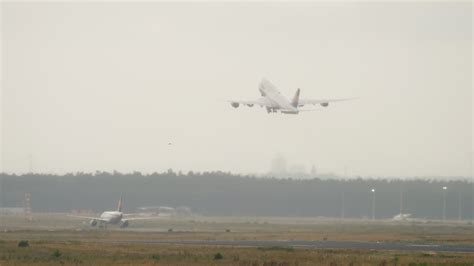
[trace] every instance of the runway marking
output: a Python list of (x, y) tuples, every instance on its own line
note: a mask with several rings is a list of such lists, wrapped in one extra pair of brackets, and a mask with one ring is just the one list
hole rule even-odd
[[(101, 240), (93, 242), (114, 243), (153, 244), (186, 245), (224, 246), (243, 247), (270, 248), (274, 247), (285, 248), (319, 249), (336, 249), (383, 250), (390, 250), (413, 251), (421, 252), (423, 251), (446, 252), (474, 253), (474, 245), (456, 245), (452, 246), (448, 245), (430, 244), (391, 243), (389, 242), (360, 242), (338, 241), (315, 241), (293, 240), (274, 240), (270, 241), (264, 240), (132, 240), (100, 241)], [(87, 243), (92, 241), (83, 241)]]
[(289, 247), (297, 247), (312, 248), (318, 248), (318, 246), (314, 245), (302, 244), (298, 244), (296, 245), (292, 245)]
[(407, 246), (416, 247), (440, 247), (440, 245), (434, 245), (424, 244), (426, 245), (420, 244), (411, 244)]

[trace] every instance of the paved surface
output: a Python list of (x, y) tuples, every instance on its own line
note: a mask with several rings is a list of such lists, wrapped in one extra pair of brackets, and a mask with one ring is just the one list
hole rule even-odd
[(451, 252), (461, 252), (474, 253), (474, 245), (435, 245), (437, 244), (429, 245), (402, 243), (376, 242), (359, 242), (337, 241), (309, 241), (287, 240), (278, 241), (256, 240), (175, 240), (132, 240), (128, 241), (117, 241), (121, 243), (134, 243), (157, 244), (195, 245), (210, 245), (225, 246), (248, 247), (267, 247), (265, 248), (278, 247), (283, 248), (287, 247), (313, 249), (348, 249), (371, 250), (387, 250), (410, 251), (416, 251)]

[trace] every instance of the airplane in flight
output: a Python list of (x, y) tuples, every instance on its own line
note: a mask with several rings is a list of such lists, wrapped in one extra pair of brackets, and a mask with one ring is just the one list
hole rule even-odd
[(122, 211), (123, 201), (121, 196), (119, 200), (117, 210), (113, 211), (106, 211), (101, 214), (100, 217), (79, 216), (77, 215), (68, 215), (71, 217), (86, 219), (90, 219), (89, 223), (93, 228), (97, 225), (106, 225), (108, 224), (119, 225), (120, 228), (125, 228), (129, 226), (129, 221), (140, 220), (151, 219), (155, 219), (158, 217), (136, 217), (124, 218), (134, 214), (124, 214)]
[(306, 110), (299, 108), (308, 105), (314, 105), (318, 104), (324, 107), (328, 107), (330, 102), (335, 102), (349, 100), (354, 98), (332, 99), (300, 99), (300, 89), (298, 88), (295, 94), (291, 100), (280, 93), (276, 87), (271, 82), (264, 78), (260, 83), (259, 88), (258, 88), (262, 97), (256, 100), (251, 101), (231, 100), (231, 106), (235, 108), (239, 108), (240, 104), (250, 107), (257, 105), (261, 107), (265, 107), (268, 113), (275, 113), (279, 111), (284, 114), (297, 114), (304, 111), (314, 111), (314, 109)]

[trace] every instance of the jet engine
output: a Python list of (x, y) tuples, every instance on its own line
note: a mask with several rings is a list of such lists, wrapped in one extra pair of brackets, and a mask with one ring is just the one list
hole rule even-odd
[(239, 103), (235, 102), (233, 102), (231, 103), (232, 107), (237, 108), (239, 107)]
[(124, 228), (128, 227), (129, 223), (128, 220), (122, 220), (120, 223), (120, 228)]
[(95, 226), (96, 226), (98, 222), (97, 221), (96, 219), (92, 219), (90, 222), (90, 225), (94, 227)]
[(328, 107), (329, 103), (327, 102), (319, 104), (323, 107)]
[(247, 104), (248, 107), (253, 107), (255, 105), (253, 104)]

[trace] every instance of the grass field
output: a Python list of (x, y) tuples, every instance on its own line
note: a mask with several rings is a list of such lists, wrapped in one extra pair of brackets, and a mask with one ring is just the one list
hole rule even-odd
[[(195, 246), (128, 244), (116, 244), (84, 243), (77, 241), (55, 242), (53, 241), (31, 241), (29, 247), (18, 247), (18, 241), (0, 241), (0, 265), (112, 265), (467, 265), (471, 266), (474, 261), (474, 254), (439, 254), (381, 251), (333, 250), (310, 250), (287, 248), (242, 248), (203, 246)], [(217, 254), (221, 254), (223, 258), (219, 259)]]
[[(256, 218), (201, 217), (185, 218), (169, 218), (151, 221), (138, 221), (125, 230), (112, 227), (105, 229), (92, 229), (80, 221), (61, 214), (37, 214), (33, 222), (26, 222), (22, 217), (10, 216), (0, 217), (0, 265), (157, 265), (470, 265), (474, 265), (474, 254), (466, 253), (446, 253), (352, 250), (322, 250), (274, 247), (256, 248), (240, 248), (234, 247), (142, 244), (120, 244), (113, 241), (128, 240), (299, 240), (383, 241), (428, 244), (434, 243), (463, 244), (474, 245), (474, 228), (469, 224), (409, 223), (395, 223), (388, 221), (369, 222), (365, 221), (343, 221), (318, 219)], [(29, 247), (18, 247), (19, 240), (28, 240)]]

